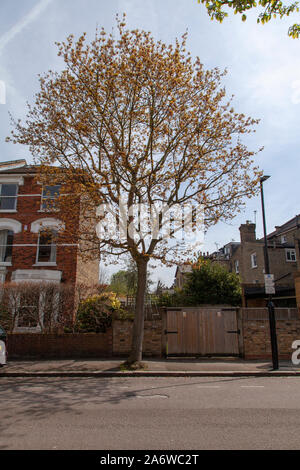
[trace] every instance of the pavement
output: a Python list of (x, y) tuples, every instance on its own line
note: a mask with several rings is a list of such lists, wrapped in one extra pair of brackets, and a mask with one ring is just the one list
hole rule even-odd
[(232, 357), (228, 358), (178, 358), (156, 359), (144, 359), (145, 369), (136, 371), (120, 370), (120, 366), (125, 359), (123, 358), (105, 359), (89, 359), (83, 360), (77, 359), (55, 360), (11, 360), (5, 366), (0, 368), (0, 377), (119, 377), (181, 377), (179, 376), (188, 377), (214, 377), (231, 376), (235, 377), (250, 376), (256, 377), (275, 376), (300, 376), (300, 366), (293, 365), (291, 361), (280, 361), (280, 366), (278, 371), (273, 371), (271, 362), (265, 361), (246, 361), (239, 358)]

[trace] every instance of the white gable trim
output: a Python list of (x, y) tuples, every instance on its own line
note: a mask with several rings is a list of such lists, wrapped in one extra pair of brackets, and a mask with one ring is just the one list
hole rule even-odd
[(1, 175), (1, 171), (0, 173), (0, 184), (15, 184), (22, 185), (24, 184), (24, 180), (23, 176), (17, 175)]
[(22, 230), (22, 224), (18, 221), (13, 219), (5, 218), (0, 218), (0, 230), (10, 230), (14, 232), (15, 233), (20, 233)]
[(34, 233), (38, 233), (42, 229), (54, 229), (59, 231), (65, 229), (65, 224), (60, 221), (59, 219), (51, 218), (41, 218), (31, 223), (31, 232)]

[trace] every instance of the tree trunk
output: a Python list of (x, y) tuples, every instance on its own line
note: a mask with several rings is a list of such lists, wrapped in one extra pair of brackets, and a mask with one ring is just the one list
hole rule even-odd
[(142, 352), (144, 332), (144, 314), (145, 298), (147, 279), (147, 268), (148, 260), (139, 260), (137, 263), (138, 274), (137, 289), (136, 299), (135, 314), (133, 326), (132, 339), (132, 347), (130, 355), (128, 361), (129, 363), (140, 362), (142, 359)]

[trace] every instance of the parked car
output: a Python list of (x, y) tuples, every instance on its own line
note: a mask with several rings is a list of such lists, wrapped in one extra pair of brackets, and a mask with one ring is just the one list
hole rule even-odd
[(6, 364), (7, 358), (7, 350), (6, 346), (7, 340), (7, 336), (5, 330), (0, 326), (0, 367)]

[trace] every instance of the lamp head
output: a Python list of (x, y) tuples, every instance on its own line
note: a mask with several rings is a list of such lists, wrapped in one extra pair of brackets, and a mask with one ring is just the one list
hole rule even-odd
[(262, 183), (271, 177), (268, 175), (263, 175), (260, 179), (260, 183)]

